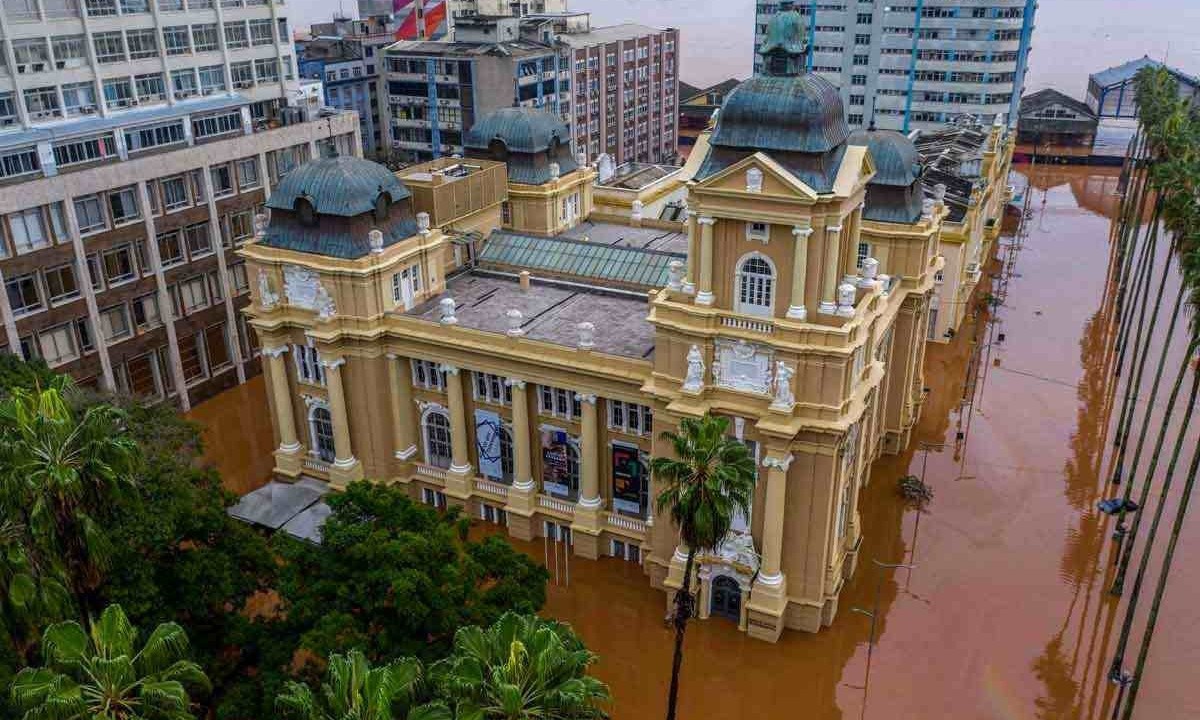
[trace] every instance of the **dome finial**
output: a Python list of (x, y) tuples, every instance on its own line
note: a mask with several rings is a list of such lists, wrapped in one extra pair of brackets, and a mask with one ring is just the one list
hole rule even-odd
[(808, 50), (804, 32), (802, 16), (793, 9), (775, 14), (768, 25), (765, 38), (758, 51), (764, 57), (764, 74), (769, 76), (786, 77), (801, 75), (804, 68), (804, 60)]

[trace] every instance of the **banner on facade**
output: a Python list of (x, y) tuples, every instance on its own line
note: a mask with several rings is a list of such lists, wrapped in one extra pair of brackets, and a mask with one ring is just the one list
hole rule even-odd
[(483, 476), (497, 480), (503, 480), (503, 465), (501, 455), (501, 442), (502, 422), (499, 416), (493, 411), (482, 409), (476, 409), (475, 414), (476, 429), (475, 433), (479, 470)]
[(541, 433), (542, 465), (542, 482), (544, 491), (556, 497), (570, 497), (573, 491), (577, 491), (577, 480), (571, 477), (571, 456), (570, 436), (561, 430), (544, 429)]
[(644, 464), (641, 459), (641, 452), (636, 446), (614, 443), (612, 447), (613, 493), (613, 508), (617, 511), (641, 516), (645, 509), (648, 491), (648, 481)]

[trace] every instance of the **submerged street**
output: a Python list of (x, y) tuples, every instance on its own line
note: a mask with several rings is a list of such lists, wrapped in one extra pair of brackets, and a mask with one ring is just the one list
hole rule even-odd
[[(1107, 482), (1112, 430), (1120, 405), (1109, 353), (1116, 326), (1107, 278), (1111, 260), (1110, 217), (1117, 209), (1117, 169), (1020, 167), (1011, 180), (1018, 190), (1029, 184), (1031, 216), (1017, 248), (1011, 229), (1000, 239), (991, 293), (1005, 299), (992, 324), (986, 313), (968, 321), (950, 344), (929, 346), (925, 378), (929, 393), (911, 448), (877, 462), (860, 505), (864, 538), (857, 572), (843, 593), (834, 625), (813, 636), (787, 631), (776, 646), (749, 639), (730, 622), (717, 618), (691, 623), (686, 639), (680, 717), (756, 719), (775, 713), (807, 718), (1107, 718), (1116, 690), (1105, 678), (1124, 607), (1107, 593), (1112, 561), (1111, 520), (1096, 511), (1096, 501), (1117, 494)], [(662, 621), (666, 603), (637, 565), (609, 558), (594, 562), (571, 558), (567, 566), (551, 562), (553, 580), (544, 614), (571, 623), (600, 660), (595, 674), (612, 687), (615, 720), (662, 717), (670, 669), (671, 633)], [(1200, 524), (1185, 529), (1138, 704), (1139, 718), (1200, 716), (1200, 688), (1188, 681), (1200, 659), (1200, 624), (1189, 604), (1200, 590)], [(205, 425), (206, 457), (220, 469), (230, 490), (243, 493), (266, 482), (274, 443), (261, 376), (195, 408), (189, 417)], [(922, 517), (904, 509), (894, 487), (898, 477), (923, 471), (935, 498)], [(547, 551), (541, 542), (516, 544), (541, 561)], [(913, 564), (913, 570), (880, 571), (873, 561)], [(871, 620), (851, 608), (874, 613), (876, 646), (869, 652)]]

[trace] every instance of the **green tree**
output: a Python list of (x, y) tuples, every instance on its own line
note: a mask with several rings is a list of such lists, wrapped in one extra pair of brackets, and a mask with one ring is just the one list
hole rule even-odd
[(24, 527), (28, 542), (24, 545), (27, 553), (38, 556), (45, 566), (61, 563), (69, 587), (84, 608), (88, 608), (108, 559), (109, 547), (102, 526), (115, 497), (130, 486), (137, 456), (135, 444), (125, 431), (125, 414), (110, 405), (94, 405), (78, 411), (70, 406), (63, 394), (71, 387), (68, 379), (59, 377), (46, 389), (28, 390), (17, 387), (0, 405), (0, 506), (6, 518), (14, 519)]
[(674, 525), (679, 528), (681, 541), (688, 549), (681, 590), (676, 593), (674, 617), (675, 640), (667, 719), (674, 720), (676, 714), (679, 678), (683, 655), (683, 639), (692, 611), (691, 577), (697, 552), (712, 553), (728, 538), (735, 515), (748, 516), (753, 498), (755, 475), (755, 462), (746, 445), (729, 436), (729, 419), (707, 415), (699, 419), (686, 418), (680, 421), (680, 433), (664, 432), (661, 437), (673, 449), (674, 457), (654, 457), (651, 463), (652, 474), (661, 487), (656, 499), (659, 516), (669, 513)]
[(138, 633), (119, 606), (109, 606), (87, 632), (73, 620), (49, 626), (43, 634), (42, 644), (46, 665), (39, 668), (26, 668), (18, 673), (11, 686), (12, 703), (25, 720), (82, 720), (96, 718), (108, 720), (182, 720), (192, 717), (189, 689), (208, 689), (208, 680), (198, 665), (186, 659), (188, 640), (183, 628), (173, 623), (159, 625), (137, 649)]
[(491, 624), (506, 610), (533, 613), (545, 602), (546, 570), (495, 535), (474, 543), (466, 539), (467, 522), (454, 511), (443, 514), (411, 500), (402, 489), (362, 481), (327, 499), (333, 511), (324, 526), (319, 547), (278, 535), (275, 541), (283, 562), (279, 587), (288, 621), (300, 635), (302, 647), (324, 657), (348, 647), (361, 647), (372, 661), (405, 655), (431, 661), (443, 656), (458, 628), (472, 624)]
[(371, 667), (365, 655), (360, 650), (352, 650), (345, 655), (335, 654), (330, 659), (325, 681), (321, 684), (319, 693), (314, 693), (308, 685), (290, 681), (276, 699), (276, 707), (286, 720), (390, 720), (402, 718), (409, 720), (450, 720), (450, 714), (445, 705), (438, 703), (419, 705), (417, 701), (423, 691), (423, 674), (421, 662), (412, 658), (403, 658), (378, 667)]
[(607, 686), (587, 673), (596, 658), (566, 625), (506, 612), (491, 628), (465, 627), (456, 632), (452, 655), (430, 667), (429, 674), (437, 696), (446, 702), (458, 720), (531, 720), (537, 718), (560, 720), (580, 720), (608, 717), (600, 705), (611, 699)]

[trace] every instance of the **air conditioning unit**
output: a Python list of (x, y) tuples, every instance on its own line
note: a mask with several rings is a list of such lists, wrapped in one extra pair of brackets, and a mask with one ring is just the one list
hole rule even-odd
[(66, 65), (66, 61), (64, 60), (58, 60), (60, 61), (56, 61), (56, 68), (60, 70), (65, 69)]
[(15, 66), (18, 74), (25, 74), (27, 66), (24, 64), (18, 64)]
[(45, 63), (32, 63), (31, 66), (31, 72), (43, 72), (45, 69)]

